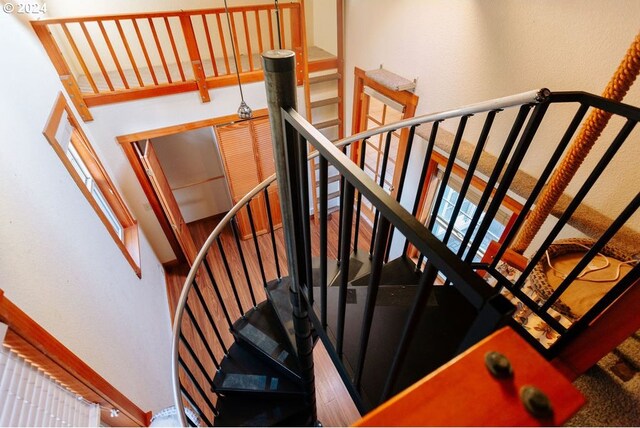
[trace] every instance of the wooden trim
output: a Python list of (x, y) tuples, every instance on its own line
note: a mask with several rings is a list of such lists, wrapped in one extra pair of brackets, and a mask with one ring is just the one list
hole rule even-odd
[[(338, 90), (337, 95), (339, 100), (338, 103), (338, 114), (340, 118), (344, 118), (344, 37), (344, 0), (336, 0), (337, 14), (337, 58), (338, 64), (337, 71), (340, 77), (337, 82)], [(341, 120), (338, 126), (338, 130), (339, 138), (341, 139), (345, 137), (345, 131), (344, 120)]]
[(219, 175), (195, 182), (175, 187), (174, 186), (171, 190), (173, 191), (182, 189), (199, 185), (213, 181), (214, 181), (226, 178), (225, 177), (224, 175)]
[[(133, 142), (147, 140), (188, 131), (205, 127), (223, 125), (241, 121), (236, 114), (233, 114), (192, 122), (144, 131), (117, 137), (117, 141), (122, 145)], [(268, 116), (268, 109), (264, 109), (258, 109), (253, 112), (253, 119)]]
[[(585, 399), (573, 385), (511, 328), (505, 327), (488, 337), (377, 408), (355, 423), (354, 426), (560, 426), (584, 404)], [(525, 385), (535, 385), (546, 393), (552, 403), (553, 415), (549, 418), (537, 419), (527, 412), (519, 397), (519, 389)], [(484, 363), (485, 354), (490, 351), (500, 352), (508, 358), (513, 368), (513, 378), (501, 379), (493, 378)]]
[(8, 325), (9, 329), (4, 344), (26, 359), (34, 363), (48, 374), (65, 385), (71, 390), (81, 395), (87, 400), (98, 403), (102, 406), (120, 410), (120, 417), (110, 419), (108, 410), (104, 410), (102, 416), (105, 421), (114, 426), (147, 426), (151, 412), (145, 412), (114, 387), (36, 322), (9, 300), (0, 289), (0, 321)]
[[(107, 173), (92, 148), (80, 125), (69, 107), (63, 94), (60, 92), (43, 132), (43, 134), (69, 173), (71, 177), (94, 210), (102, 222), (120, 250), (139, 278), (141, 277), (139, 244), (137, 231), (132, 233), (131, 228), (137, 228), (137, 224)], [(78, 151), (90, 172), (93, 179), (101, 191), (122, 226), (124, 235), (122, 239), (118, 235), (91, 193), (74, 168), (56, 138), (57, 131), (61, 124), (63, 112), (67, 113), (68, 120), (73, 128), (70, 144)]]

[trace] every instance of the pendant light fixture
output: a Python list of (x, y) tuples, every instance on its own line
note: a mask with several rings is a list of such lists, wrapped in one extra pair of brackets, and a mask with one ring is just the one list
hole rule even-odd
[(228, 28), (232, 47), (236, 74), (241, 98), (241, 102), (237, 112), (240, 119), (250, 119), (252, 116), (252, 109), (248, 106), (244, 100), (239, 69), (238, 64), (238, 60), (236, 56), (236, 48), (231, 26), (229, 10), (228, 9), (227, 0), (224, 0), (225, 11), (227, 19)]

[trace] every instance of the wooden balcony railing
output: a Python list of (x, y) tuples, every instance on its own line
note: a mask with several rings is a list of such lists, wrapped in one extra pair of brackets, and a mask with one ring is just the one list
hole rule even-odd
[[(242, 82), (248, 83), (263, 80), (260, 53), (265, 50), (278, 48), (278, 32), (274, 3), (229, 8), (231, 19), (231, 32), (228, 28), (224, 8), (154, 13), (56, 19), (33, 21), (32, 26), (43, 44), (74, 104), (85, 121), (92, 120), (89, 107), (111, 103), (197, 90), (203, 102), (210, 102), (209, 89), (236, 84), (235, 67), (232, 54), (236, 56)], [(283, 48), (294, 50), (298, 55), (299, 85), (302, 80), (303, 36), (302, 10), (300, 3), (281, 3), (280, 8), (280, 31)]]

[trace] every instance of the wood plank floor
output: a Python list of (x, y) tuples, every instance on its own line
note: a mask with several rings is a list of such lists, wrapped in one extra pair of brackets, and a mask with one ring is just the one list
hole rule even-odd
[[(258, 247), (252, 239), (236, 242), (231, 228), (227, 227), (221, 232), (219, 242), (215, 242), (206, 258), (223, 300), (228, 308), (230, 320), (235, 321), (241, 313), (253, 306), (253, 297), (258, 303), (266, 299), (262, 271), (267, 281), (277, 278), (276, 261), (277, 257), (281, 275), (287, 276), (285, 247), (282, 228), (274, 232), (276, 252), (269, 234), (257, 237)], [(207, 385), (210, 374), (216, 372), (214, 357), (222, 355), (222, 347), (215, 331), (206, 321), (209, 314), (216, 325), (226, 327), (226, 318), (218, 303), (202, 305), (196, 294), (192, 291), (189, 297), (189, 305), (194, 318), (203, 326), (199, 331), (193, 328), (189, 313), (183, 317), (183, 334), (209, 375), (203, 374), (186, 350), (181, 352), (185, 359), (184, 364), (190, 368), (191, 374), (201, 385)], [(318, 417), (325, 426), (347, 426), (358, 420), (360, 416), (322, 343), (318, 341), (314, 353)], [(174, 266), (165, 268), (169, 309), (173, 318), (176, 306), (188, 272), (188, 266)], [(196, 246), (200, 248), (223, 217), (216, 216), (193, 222), (188, 225)], [(195, 279), (205, 302), (218, 302), (207, 272), (203, 267)], [(337, 258), (338, 212), (330, 216), (328, 231), (328, 257)], [(361, 222), (358, 247), (368, 250), (372, 230), (366, 222)], [(319, 255), (319, 229), (312, 221), (312, 252), (314, 256)], [(190, 388), (187, 392), (199, 406), (205, 409), (206, 405), (196, 388)], [(219, 328), (219, 334), (226, 346), (231, 346), (233, 339), (227, 328)], [(213, 418), (212, 414), (204, 410), (208, 418)], [(232, 283), (237, 291), (237, 295), (233, 291)], [(243, 259), (247, 270), (243, 269)], [(259, 259), (264, 262), (261, 268)]]

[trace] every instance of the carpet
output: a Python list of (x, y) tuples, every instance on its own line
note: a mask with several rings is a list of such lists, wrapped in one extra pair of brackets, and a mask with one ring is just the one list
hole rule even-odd
[(567, 426), (640, 426), (640, 332), (637, 332), (626, 340), (617, 348), (602, 359), (599, 363), (577, 379), (574, 384), (583, 394), (587, 400), (585, 406), (564, 425)]

